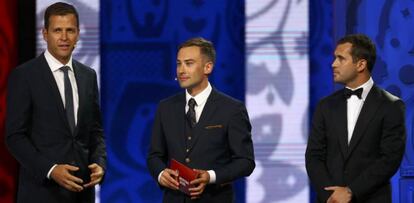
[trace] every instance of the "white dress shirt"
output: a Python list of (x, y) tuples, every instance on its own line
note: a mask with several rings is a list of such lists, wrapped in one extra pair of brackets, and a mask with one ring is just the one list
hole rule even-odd
[(186, 93), (186, 99), (185, 114), (189, 109), (188, 101), (193, 97), (196, 102), (195, 110), (196, 118), (196, 122), (198, 122), (200, 118), (202, 111), (203, 110), (207, 100), (212, 90), (210, 83), (208, 83), (208, 86), (201, 92), (195, 96), (194, 97), (189, 94), (187, 90)]
[[(76, 81), (73, 68), (72, 65), (72, 55), (70, 58), (67, 64), (63, 64), (54, 57), (51, 54), (47, 49), (44, 53), (44, 55), (49, 66), (55, 79), (63, 104), (65, 107), (65, 102), (64, 81), (64, 74), (62, 70), (60, 68), (64, 66), (68, 66), (69, 68), (68, 75), (71, 83), (73, 95), (74, 112), (75, 122), (75, 126), (77, 123), (77, 117), (79, 105), (79, 101), (78, 90)], [(50, 179), (50, 175), (52, 171), (56, 166), (56, 163), (49, 171), (46, 177)]]
[[(187, 112), (189, 108), (188, 101), (193, 97), (196, 102), (195, 110), (196, 118), (196, 122), (198, 122), (208, 98), (210, 95), (212, 91), (212, 87), (209, 82), (208, 85), (203, 91), (198, 94), (194, 96), (190, 95), (186, 89), (186, 100), (185, 113)], [(216, 175), (214, 171), (215, 170), (209, 170), (207, 171), (209, 174), (210, 178), (209, 183), (215, 183), (216, 179)], [(159, 174), (158, 178), (158, 182), (160, 182), (160, 178), (163, 172), (163, 171)]]
[(348, 144), (349, 144), (352, 137), (355, 126), (360, 113), (368, 94), (372, 87), (374, 83), (373, 79), (370, 76), (370, 79), (362, 85), (356, 88), (352, 89), (348, 87), (345, 87), (353, 91), (360, 88), (363, 88), (363, 91), (361, 95), (361, 99), (360, 99), (355, 95), (350, 95), (352, 96), (347, 99), (347, 119), (348, 139)]

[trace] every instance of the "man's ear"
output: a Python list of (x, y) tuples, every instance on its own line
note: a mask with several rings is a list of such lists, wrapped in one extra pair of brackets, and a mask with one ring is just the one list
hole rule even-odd
[(47, 37), (48, 33), (46, 28), (42, 28), (42, 35), (45, 42), (47, 42)]
[(363, 72), (366, 68), (367, 70), (367, 60), (365, 59), (361, 59), (357, 61), (357, 71), (359, 72)]
[(78, 29), (78, 34), (76, 39), (76, 43), (79, 42), (80, 36), (80, 29), (78, 27), (77, 31)]
[(214, 65), (213, 62), (210, 61), (208, 62), (204, 65), (204, 74), (206, 75), (210, 75), (212, 73)]

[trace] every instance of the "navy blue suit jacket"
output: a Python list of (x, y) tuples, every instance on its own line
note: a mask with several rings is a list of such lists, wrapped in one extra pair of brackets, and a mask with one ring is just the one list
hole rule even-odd
[[(99, 105), (99, 99), (96, 74), (93, 69), (73, 60), (73, 67), (78, 88), (79, 102), (77, 125), (74, 133), (72, 134), (67, 121), (64, 106), (56, 82), (43, 54), (38, 57), (27, 62), (13, 70), (9, 78), (8, 84), (6, 130), (6, 143), (10, 151), (20, 164), (19, 181), (17, 202), (71, 202), (74, 194), (60, 186), (52, 180), (47, 179), (47, 173), (54, 164), (69, 164), (77, 166), (81, 169), (75, 175), (89, 183), (90, 171), (87, 167), (92, 163), (96, 163), (105, 169), (106, 163), (106, 154)], [(93, 189), (85, 190), (84, 199), (88, 202), (94, 201)]]
[[(251, 136), (251, 126), (245, 106), (240, 102), (218, 91), (213, 88), (211, 93), (208, 98), (198, 122), (194, 129), (192, 146), (190, 146), (190, 151), (186, 153), (185, 132), (185, 109), (186, 101), (184, 92), (161, 101), (158, 107), (154, 122), (151, 143), (149, 153), (147, 159), (147, 163), (150, 173), (158, 183), (158, 174), (168, 166), (170, 159), (175, 159), (183, 163), (192, 168), (206, 170), (214, 170), (216, 174), (216, 183), (208, 185), (198, 201), (199, 202), (230, 202), (234, 200), (234, 196), (232, 187), (230, 183), (239, 178), (250, 175), (255, 167), (253, 147)], [(179, 191), (175, 191), (168, 189), (164, 189), (164, 202), (184, 202), (189, 201), (189, 197)]]

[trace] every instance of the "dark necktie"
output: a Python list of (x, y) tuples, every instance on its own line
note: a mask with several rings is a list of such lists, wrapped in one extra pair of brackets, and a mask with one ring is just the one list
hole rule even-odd
[(359, 99), (361, 99), (362, 91), (363, 93), (363, 88), (359, 88), (355, 90), (354, 91), (347, 88), (344, 89), (344, 94), (347, 99), (351, 97), (352, 95), (356, 95)]
[(194, 127), (196, 124), (196, 120), (195, 107), (197, 104), (195, 100), (193, 99), (195, 98), (191, 98), (188, 102), (189, 109), (188, 110), (186, 115), (188, 120), (190, 123), (191, 127)]
[(64, 75), (64, 82), (65, 102), (65, 109), (67, 118), (72, 134), (73, 134), (75, 127), (74, 107), (73, 99), (73, 95), (71, 82), (70, 82), (68, 73), (69, 69), (69, 67), (68, 66), (64, 66), (60, 68), (63, 71)]

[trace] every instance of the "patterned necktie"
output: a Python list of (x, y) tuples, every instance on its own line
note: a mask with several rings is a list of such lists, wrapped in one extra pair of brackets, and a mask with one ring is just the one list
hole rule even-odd
[(362, 91), (363, 93), (363, 88), (359, 88), (355, 90), (354, 91), (347, 88), (344, 89), (344, 94), (347, 99), (351, 97), (352, 95), (356, 95), (359, 99), (361, 99)]
[(69, 69), (69, 67), (68, 66), (64, 66), (60, 68), (63, 71), (64, 75), (64, 84), (65, 104), (65, 109), (67, 118), (72, 134), (74, 133), (75, 125), (74, 110), (73, 95), (71, 82), (70, 82), (68, 73)]
[(188, 102), (189, 109), (188, 110), (186, 115), (188, 120), (190, 123), (191, 127), (194, 127), (196, 124), (196, 120), (195, 107), (197, 104), (195, 100), (193, 99), (195, 98), (191, 98)]

